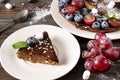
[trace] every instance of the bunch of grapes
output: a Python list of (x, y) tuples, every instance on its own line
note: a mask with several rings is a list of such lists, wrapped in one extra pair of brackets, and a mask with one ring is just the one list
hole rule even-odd
[(111, 62), (116, 60), (120, 59), (120, 47), (113, 47), (113, 44), (111, 40), (109, 40), (111, 39), (107, 37), (105, 33), (101, 32), (100, 32), (96, 33), (96, 34), (94, 39), (89, 41), (87, 44), (87, 50), (85, 50), (82, 52), (82, 56), (85, 60), (86, 58), (84, 65), (85, 69), (91, 71), (91, 72), (98, 71), (102, 71), (106, 70), (111, 66)]

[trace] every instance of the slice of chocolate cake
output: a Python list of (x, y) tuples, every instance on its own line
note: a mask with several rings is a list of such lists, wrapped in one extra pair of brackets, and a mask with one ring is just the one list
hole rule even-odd
[(57, 57), (51, 41), (47, 32), (45, 32), (47, 31), (43, 32), (43, 38), (38, 40), (38, 43), (35, 45), (29, 46), (26, 48), (20, 48), (17, 53), (17, 57), (20, 59), (27, 60), (27, 61), (31, 61), (33, 63), (39, 63), (48, 64), (55, 65), (59, 63), (59, 61)]

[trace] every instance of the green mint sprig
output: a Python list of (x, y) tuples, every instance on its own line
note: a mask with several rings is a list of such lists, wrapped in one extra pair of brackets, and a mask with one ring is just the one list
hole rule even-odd
[(28, 45), (27, 42), (23, 41), (20, 41), (15, 43), (11, 46), (15, 49), (25, 48), (29, 46)]
[(102, 16), (108, 18), (106, 19), (113, 18), (114, 18), (116, 19), (116, 15), (115, 14), (111, 16), (113, 17), (108, 16), (110, 15), (109, 14), (105, 14)]

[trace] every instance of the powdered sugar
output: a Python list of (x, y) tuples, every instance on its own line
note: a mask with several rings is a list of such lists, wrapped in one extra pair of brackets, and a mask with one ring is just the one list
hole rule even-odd
[(50, 9), (49, 8), (41, 9), (37, 7), (36, 8), (34, 11), (34, 15), (35, 14), (31, 19), (30, 21), (30, 25), (32, 25), (32, 24), (37, 22), (42, 19), (45, 21), (47, 21), (43, 18), (45, 17), (49, 15), (50, 15)]

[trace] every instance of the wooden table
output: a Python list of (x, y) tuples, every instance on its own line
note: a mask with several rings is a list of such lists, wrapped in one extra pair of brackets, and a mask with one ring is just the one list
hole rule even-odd
[[(6, 20), (8, 19), (12, 19), (14, 15), (18, 12), (23, 9), (27, 9), (30, 10), (31, 14), (36, 8), (41, 8), (39, 9), (45, 8), (49, 8), (50, 4), (51, 4), (52, 0), (38, 0), (38, 2), (36, 3), (31, 4), (26, 1), (28, 0), (10, 0), (9, 4), (10, 3), (14, 5), (14, 8), (10, 10), (8, 10), (5, 8), (5, 4), (0, 4), (0, 27), (1, 27), (8, 22), (4, 21), (1, 21), (1, 20), (6, 19)], [(98, 72), (92, 73), (89, 80), (120, 80), (120, 60), (117, 61), (113, 63), (117, 64), (115, 65), (117, 66), (112, 66), (109, 70), (102, 72)], [(83, 65), (84, 63), (84, 59), (80, 58), (77, 64), (69, 73), (62, 77), (57, 80), (82, 80), (82, 76), (84, 69)], [(2, 43), (10, 34), (19, 29), (30, 25), (30, 21), (29, 19), (23, 23), (20, 23), (16, 24), (7, 30), (0, 34), (0, 46)], [(51, 15), (50, 15), (48, 16), (47, 16), (43, 19), (42, 19), (37, 22), (32, 24), (48, 24), (58, 26), (54, 21)], [(2, 67), (0, 64), (0, 80), (18, 80), (8, 74)], [(86, 43), (90, 40), (85, 38), (79, 37), (74, 35), (75, 37), (78, 41), (81, 46), (81, 47), (82, 52), (85, 48), (86, 50)], [(113, 42), (115, 46), (120, 46), (120, 39), (116, 40), (113, 41)]]

